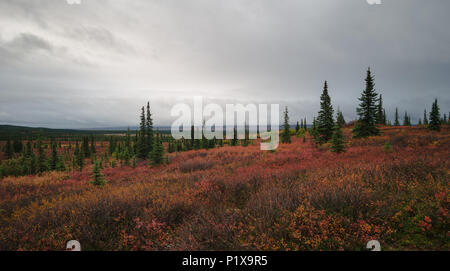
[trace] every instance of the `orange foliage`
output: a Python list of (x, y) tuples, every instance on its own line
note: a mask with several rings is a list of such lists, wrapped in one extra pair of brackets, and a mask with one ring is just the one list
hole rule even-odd
[[(53, 172), (40, 176), (10, 177), (0, 180), (0, 250), (63, 250), (68, 240), (78, 239), (85, 250), (352, 250), (363, 250), (368, 240), (378, 239), (384, 249), (449, 249), (448, 237), (449, 221), (449, 152), (450, 134), (447, 126), (438, 134), (422, 128), (382, 128), (382, 136), (355, 140), (350, 138), (350, 129), (344, 129), (348, 141), (346, 154), (334, 154), (323, 148), (315, 148), (309, 138), (305, 144), (301, 138), (292, 138), (293, 144), (282, 145), (274, 152), (261, 152), (258, 144), (170, 154), (171, 163), (155, 167), (139, 162), (136, 168), (127, 167), (109, 168), (101, 170), (109, 184), (104, 187), (89, 186), (90, 166), (82, 172), (59, 173)], [(388, 152), (382, 147), (389, 141), (393, 149)]]

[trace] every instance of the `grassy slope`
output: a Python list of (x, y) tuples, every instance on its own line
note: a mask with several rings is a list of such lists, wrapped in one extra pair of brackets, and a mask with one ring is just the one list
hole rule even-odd
[[(449, 208), (449, 154), (450, 132), (447, 127), (441, 134), (418, 128), (386, 128), (381, 137), (349, 141), (347, 153), (339, 155), (331, 153), (324, 146), (314, 149), (309, 139), (304, 144), (300, 138), (293, 138), (293, 145), (283, 145), (275, 152), (261, 152), (258, 145), (246, 147), (226, 147), (218, 149), (171, 154), (171, 164), (152, 168), (141, 162), (135, 170), (129, 167), (103, 169), (108, 185), (102, 189), (89, 185), (90, 168), (81, 173), (51, 173), (37, 177), (6, 178), (0, 181), (0, 250), (62, 250), (68, 240), (78, 239), (85, 250), (145, 249), (150, 250), (235, 250), (361, 250), (370, 239), (380, 239), (383, 249), (448, 249)], [(386, 141), (391, 141), (392, 151), (387, 153), (383, 148)]]

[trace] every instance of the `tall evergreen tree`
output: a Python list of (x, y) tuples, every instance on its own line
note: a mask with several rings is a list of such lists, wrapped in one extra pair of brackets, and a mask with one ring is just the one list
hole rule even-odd
[(440, 111), (437, 100), (436, 98), (433, 104), (431, 112), (430, 111), (429, 125), (429, 129), (432, 130), (436, 131), (440, 131), (441, 120), (440, 119)]
[(148, 154), (148, 150), (146, 136), (147, 132), (146, 131), (146, 123), (145, 110), (143, 106), (141, 109), (140, 125), (140, 129), (138, 135), (137, 150), (137, 154), (138, 158), (145, 159), (146, 159)]
[(399, 118), (398, 109), (399, 108), (396, 108), (395, 115), (394, 127), (395, 126), (400, 126)]
[(319, 137), (319, 142), (322, 143), (328, 142), (331, 138), (333, 133), (334, 122), (333, 115), (333, 110), (330, 97), (328, 93), (328, 86), (327, 81), (325, 81), (322, 96), (321, 94), (320, 110), (318, 114), (317, 123), (317, 130)]
[(147, 108), (146, 115), (147, 113), (146, 124), (146, 134), (147, 148), (148, 148), (147, 152), (152, 152), (153, 148), (154, 137), (153, 126), (153, 121), (151, 112), (150, 107), (150, 102), (148, 102), (147, 104)]
[(282, 143), (291, 143), (290, 127), (289, 122), (288, 107), (286, 106), (285, 108), (284, 115), (283, 132), (281, 138)]
[(296, 127), (295, 131), (296, 129), (296, 133), (298, 133), (299, 132), (302, 127), (303, 129), (303, 119), (301, 122), (301, 128), (299, 122), (298, 120), (297, 122)]
[(354, 137), (358, 138), (371, 136), (379, 134), (379, 129), (375, 126), (376, 122), (377, 108), (376, 104), (378, 95), (375, 91), (374, 79), (369, 68), (367, 72), (366, 83), (366, 88), (359, 99), (361, 102), (357, 111), (359, 119), (355, 126), (353, 130)]

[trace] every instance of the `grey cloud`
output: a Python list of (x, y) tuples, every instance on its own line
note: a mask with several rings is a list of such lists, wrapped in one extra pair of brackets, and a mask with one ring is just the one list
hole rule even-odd
[(43, 51), (47, 53), (52, 53), (54, 48), (49, 42), (42, 38), (33, 34), (29, 33), (21, 33), (10, 41), (5, 41), (0, 39), (0, 54), (3, 60), (0, 60), (2, 62), (7, 62), (9, 61), (20, 60), (24, 58), (28, 55), (33, 53), (37, 51)]
[(71, 39), (82, 40), (89, 43), (99, 46), (105, 49), (111, 49), (123, 54), (135, 54), (134, 50), (132, 46), (122, 39), (113, 34), (110, 30), (100, 27), (79, 26), (71, 29), (67, 31), (66, 36)]
[(9, 49), (12, 49), (20, 51), (27, 53), (31, 52), (35, 50), (43, 50), (51, 52), (53, 50), (53, 46), (45, 40), (37, 36), (30, 33), (21, 33), (20, 35), (11, 41), (6, 43), (6, 47)]
[(369, 6), (365, 0), (282, 0), (217, 1), (203, 0), (156, 0), (148, 1), (100, 0), (82, 1), (81, 5), (67, 5), (64, 0), (5, 0), (0, 2), (0, 45), (0, 122), (24, 121), (58, 127), (136, 125), (139, 106), (150, 99), (154, 108), (156, 120), (159, 124), (170, 124), (171, 120), (168, 116), (172, 104), (195, 95), (203, 95), (220, 104), (233, 101), (278, 103), (289, 106), (292, 121), (304, 116), (311, 120), (318, 110), (323, 81), (328, 79), (334, 107), (340, 107), (347, 119), (354, 119), (359, 96), (364, 87), (365, 70), (371, 66), (375, 74), (376, 89), (383, 95), (388, 115), (392, 117), (396, 106), (403, 113), (406, 109), (412, 116), (414, 121), (421, 117), (425, 108), (429, 109), (434, 98), (438, 98), (442, 111), (446, 112), (450, 106), (449, 90), (450, 82), (450, 33), (445, 26), (450, 24), (447, 12), (450, 8), (450, 2), (446, 0), (425, 1), (415, 0), (385, 0), (382, 5)]

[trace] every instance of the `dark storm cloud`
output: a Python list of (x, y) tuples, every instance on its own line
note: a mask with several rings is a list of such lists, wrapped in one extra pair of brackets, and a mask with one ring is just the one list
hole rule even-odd
[(217, 103), (252, 102), (278, 103), (289, 106), (292, 122), (305, 115), (310, 121), (318, 108), (323, 81), (328, 80), (334, 106), (340, 107), (347, 119), (355, 118), (355, 108), (364, 85), (365, 70), (371, 66), (375, 76), (377, 90), (383, 95), (388, 114), (392, 117), (396, 106), (402, 114), (406, 109), (416, 121), (436, 96), (444, 113), (449, 110), (450, 62), (450, 32), (446, 28), (450, 23), (447, 13), (450, 7), (450, 1), (384, 0), (382, 5), (368, 5), (365, 0), (285, 0), (281, 1), (255, 0), (242, 1), (181, 0), (126, 1), (82, 0), (82, 5), (69, 5), (63, 0), (7, 0), (0, 3), (0, 122), (66, 127), (79, 127), (135, 125), (139, 106), (151, 99), (157, 124), (170, 124), (169, 112), (173, 104), (195, 95), (202, 95)]

